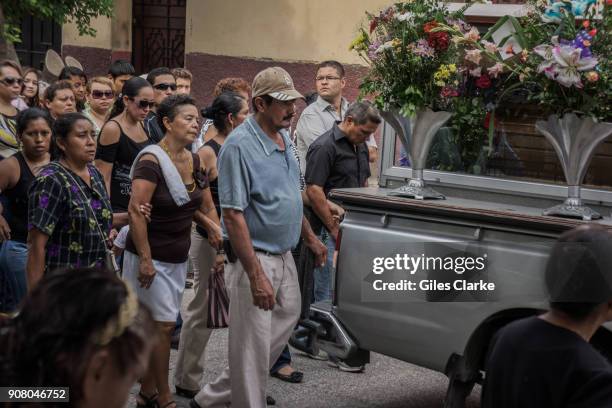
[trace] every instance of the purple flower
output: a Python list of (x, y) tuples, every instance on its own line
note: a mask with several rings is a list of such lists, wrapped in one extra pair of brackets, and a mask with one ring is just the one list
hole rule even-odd
[(50, 257), (56, 257), (59, 255), (60, 249), (59, 245), (55, 244), (50, 244), (47, 249), (47, 255)]
[(40, 196), (39, 204), (41, 208), (47, 208), (47, 207), (49, 203), (49, 196), (44, 194)]
[(79, 190), (77, 186), (76, 185), (72, 185), (71, 184), (70, 189), (73, 194), (77, 194)]
[(28, 231), (32, 229), (33, 228), (33, 224), (32, 223), (28, 223), (27, 225), (27, 229)]
[(95, 199), (92, 199), (91, 202), (91, 206), (94, 210), (98, 210), (102, 208), (102, 205), (100, 201)]

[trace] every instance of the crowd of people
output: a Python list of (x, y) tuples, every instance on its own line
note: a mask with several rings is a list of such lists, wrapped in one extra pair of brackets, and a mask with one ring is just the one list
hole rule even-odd
[[(264, 392), (268, 375), (293, 383), (301, 382), (305, 374), (293, 369), (287, 341), (298, 320), (301, 298), (292, 251), (301, 242), (309, 248), (318, 261), (317, 294), (312, 300), (329, 300), (331, 257), (323, 242), (332, 242), (344, 210), (338, 205), (316, 195), (316, 208), (332, 218), (333, 229), (326, 231), (329, 219), (313, 230), (302, 214), (302, 205), (311, 201), (304, 175), (307, 145), (334, 127), (336, 120), (346, 120), (362, 133), (355, 139), (355, 130), (347, 134), (346, 150), (357, 145), (360, 157), (360, 176), (336, 185), (352, 187), (364, 186), (369, 175), (369, 155), (376, 155), (373, 134), (381, 120), (373, 106), (358, 102), (351, 108), (341, 94), (345, 84), (343, 66), (333, 60), (321, 63), (314, 76), (317, 93), (297, 125), (296, 144), (290, 133), (301, 94), (295, 90), (290, 74), (278, 66), (259, 72), (252, 84), (241, 78), (222, 78), (212, 91), (213, 103), (200, 110), (190, 95), (194, 76), (186, 69), (159, 67), (139, 77), (129, 62), (121, 60), (112, 63), (106, 76), (88, 77), (80, 67), (66, 66), (55, 80), (45, 84), (39, 71), (29, 68), (24, 70), (12, 61), (0, 62), (0, 191), (3, 195), (0, 210), (0, 313), (20, 316), (30, 300), (54, 279), (69, 279), (70, 274), (92, 274), (96, 270), (119, 273), (129, 290), (143, 306), (156, 334), (148, 343), (149, 359), (139, 376), (138, 407), (175, 406), (168, 378), (171, 338), (181, 328), (174, 392), (192, 399), (194, 406), (216, 398), (242, 406), (264, 406), (275, 401)], [(209, 282), (212, 274), (224, 275), (230, 302), (229, 366), (215, 384), (201, 390), (205, 350), (209, 335)], [(184, 323), (180, 311), (188, 270), (193, 273), (194, 295), (184, 309)], [(312, 164), (326, 169), (333, 179), (333, 162)], [(352, 368), (335, 361), (345, 371), (361, 371), (363, 367)], [(359, 145), (368, 138), (369, 149)], [(311, 160), (330, 161), (330, 156)], [(18, 330), (18, 317), (11, 326)], [(255, 368), (256, 376), (246, 373)]]
[[(277, 66), (260, 71), (250, 84), (243, 78), (223, 78), (212, 91), (213, 102), (202, 110), (189, 94), (197, 84), (188, 69), (160, 67), (138, 77), (129, 61), (113, 61), (107, 75), (90, 78), (79, 68), (66, 66), (57, 79), (43, 89), (40, 72), (8, 61), (0, 62), (0, 311), (0, 376), (14, 386), (70, 386), (70, 397), (75, 406), (123, 407), (131, 385), (140, 382), (137, 407), (175, 407), (174, 394), (189, 398), (190, 408), (223, 406), (264, 407), (275, 402), (266, 392), (269, 375), (291, 383), (302, 383), (305, 374), (293, 368), (288, 341), (298, 322), (302, 303), (331, 300), (335, 246), (344, 209), (327, 199), (331, 189), (366, 186), (378, 153), (374, 136), (382, 120), (378, 111), (369, 101), (348, 102), (342, 95), (346, 84), (344, 67), (336, 61), (323, 61), (313, 71), (315, 93), (307, 99), (295, 89), (290, 73)], [(501, 406), (492, 391), (506, 387), (498, 378), (509, 355), (504, 348), (518, 349), (513, 339), (528, 330), (552, 331), (545, 323), (574, 330), (569, 323), (594, 312), (585, 340), (612, 314), (600, 303), (595, 307), (579, 313), (557, 302), (542, 321), (508, 327), (493, 343), (483, 400), (490, 406)], [(228, 367), (210, 384), (202, 384), (206, 347), (211, 334), (210, 277), (223, 275), (229, 299)], [(313, 293), (305, 297), (300, 291), (295, 257), (299, 253), (314, 257)], [(308, 357), (324, 361), (344, 372), (363, 372), (365, 366), (353, 366), (332, 355), (313, 351)], [(173, 390), (168, 380), (170, 348), (177, 331), (180, 335)], [(193, 296), (180, 313), (189, 270), (193, 275)], [(611, 370), (580, 344), (606, 381)], [(309, 102), (294, 126), (298, 99)], [(571, 242), (590, 239), (579, 234), (567, 237)], [(301, 244), (309, 251), (295, 251)], [(579, 378), (588, 383), (588, 374)]]

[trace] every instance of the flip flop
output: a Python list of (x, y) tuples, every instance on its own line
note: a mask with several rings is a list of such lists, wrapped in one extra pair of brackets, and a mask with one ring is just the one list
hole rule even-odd
[(282, 374), (279, 372), (272, 373), (271, 376), (279, 379), (286, 382), (293, 383), (298, 383), (302, 382), (303, 378), (303, 373), (299, 371), (293, 371), (292, 373), (288, 375)]

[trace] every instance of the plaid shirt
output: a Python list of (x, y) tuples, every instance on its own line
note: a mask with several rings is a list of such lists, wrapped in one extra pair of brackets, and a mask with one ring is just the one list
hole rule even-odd
[[(78, 176), (57, 163), (51, 163), (43, 168), (29, 188), (28, 229), (36, 228), (48, 236), (45, 261), (46, 269), (99, 266), (104, 262), (106, 251), (105, 245), (112, 223), (112, 211), (102, 175), (93, 165), (88, 165), (91, 182), (91, 188)], [(97, 223), (106, 236), (101, 237)]]

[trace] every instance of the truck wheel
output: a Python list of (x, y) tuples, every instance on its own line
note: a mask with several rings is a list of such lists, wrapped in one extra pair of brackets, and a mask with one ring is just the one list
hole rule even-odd
[(465, 408), (466, 404), (466, 398), (470, 395), (473, 388), (475, 384), (473, 381), (467, 382), (456, 379), (451, 378), (449, 382), (445, 399), (444, 404), (444, 408)]

